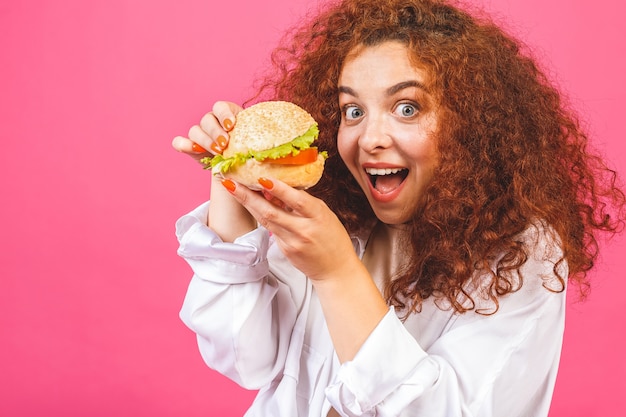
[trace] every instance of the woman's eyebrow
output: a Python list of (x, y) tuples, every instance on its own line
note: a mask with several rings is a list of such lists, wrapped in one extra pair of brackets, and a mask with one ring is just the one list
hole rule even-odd
[(358, 98), (358, 94), (352, 88), (345, 86), (338, 86), (338, 92), (341, 93), (349, 94), (350, 95)]
[(414, 87), (418, 88), (427, 92), (425, 85), (420, 82), (416, 80), (410, 80), (402, 82), (388, 88), (386, 93), (389, 97), (393, 95), (404, 89)]
[[(386, 95), (391, 96), (406, 88), (418, 88), (427, 92), (428, 91), (424, 84), (416, 80), (409, 80), (401, 82), (390, 87), (386, 91)], [(348, 94), (354, 97), (358, 97), (356, 91), (349, 87), (345, 86), (338, 86), (338, 92)]]

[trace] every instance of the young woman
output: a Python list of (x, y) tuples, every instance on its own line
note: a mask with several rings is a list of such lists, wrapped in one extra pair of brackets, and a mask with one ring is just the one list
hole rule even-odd
[[(587, 137), (531, 58), (523, 54), (519, 44), (500, 29), (440, 0), (345, 0), (327, 8), (292, 34), (291, 42), (275, 51), (276, 76), (267, 79), (257, 98), (289, 100), (307, 109), (320, 124), (319, 146), (329, 154), (323, 179), (309, 192), (292, 189), (274, 178), (260, 178), (262, 194), (230, 181), (213, 180), (210, 201), (177, 221), (179, 252), (195, 271), (180, 316), (197, 333), (200, 351), (207, 364), (247, 388), (260, 390), (246, 416), (547, 416), (562, 346), (567, 281), (584, 288), (597, 253), (597, 233), (615, 233), (623, 223), (624, 194), (615, 186), (615, 173), (587, 149)], [(198, 159), (225, 149), (240, 106), (220, 101), (187, 136), (174, 138), (173, 147)]]

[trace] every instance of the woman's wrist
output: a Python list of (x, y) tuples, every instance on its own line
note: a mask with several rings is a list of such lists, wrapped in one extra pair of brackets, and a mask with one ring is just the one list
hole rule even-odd
[(253, 230), (257, 227), (256, 221), (246, 209), (234, 199), (232, 195), (222, 186), (220, 179), (212, 175), (211, 190), (211, 205), (208, 217), (208, 226), (225, 242), (232, 242), (237, 238)]

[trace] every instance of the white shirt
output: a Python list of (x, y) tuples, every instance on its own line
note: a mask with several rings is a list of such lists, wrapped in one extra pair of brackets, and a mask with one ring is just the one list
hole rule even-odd
[[(200, 353), (208, 366), (227, 376), (243, 387), (260, 391), (245, 417), (325, 417), (332, 405), (342, 416), (397, 416), (452, 417), (459, 416), (538, 417), (547, 416), (557, 373), (563, 335), (566, 299), (565, 292), (550, 291), (546, 288), (560, 289), (553, 272), (554, 264), (561, 256), (561, 250), (545, 227), (531, 227), (521, 236), (531, 255), (520, 271), (524, 283), (520, 290), (499, 298), (499, 311), (489, 316), (470, 311), (462, 315), (431, 299), (426, 300), (420, 313), (413, 314), (403, 323), (392, 307), (371, 334), (352, 361), (341, 364), (337, 360), (320, 305), (310, 281), (286, 259), (266, 229), (259, 228), (239, 238), (233, 243), (224, 243), (206, 224), (208, 207), (206, 203), (177, 221), (178, 252), (189, 264), (194, 272), (180, 315), (184, 323), (197, 334)], [(471, 294), (482, 307), (494, 307), (477, 290)], [(356, 236), (353, 240), (358, 255), (363, 256), (365, 240)], [(566, 266), (560, 265), (559, 275), (567, 277)]]

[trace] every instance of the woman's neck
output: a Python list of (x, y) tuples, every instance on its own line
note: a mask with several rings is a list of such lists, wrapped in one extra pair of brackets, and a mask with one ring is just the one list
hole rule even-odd
[(367, 242), (362, 260), (372, 277), (381, 292), (386, 286), (397, 274), (405, 264), (409, 241), (407, 237), (408, 225), (389, 225), (379, 222), (374, 227)]

